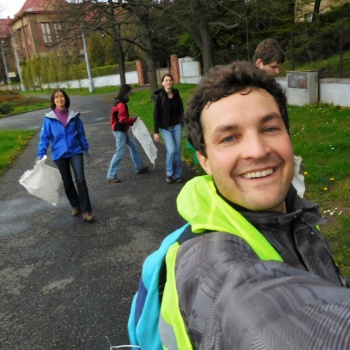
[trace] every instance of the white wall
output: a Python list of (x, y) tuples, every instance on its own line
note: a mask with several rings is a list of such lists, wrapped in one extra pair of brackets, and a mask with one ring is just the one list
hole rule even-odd
[[(319, 86), (319, 101), (323, 103), (328, 103), (341, 106), (350, 107), (350, 79), (336, 79), (324, 78), (320, 79)], [(287, 78), (277, 78), (276, 79), (284, 89), (287, 89)]]
[[(331, 79), (328, 78), (324, 79), (320, 79), (319, 94), (320, 102), (326, 103), (330, 103), (337, 105), (350, 107), (350, 79)], [(200, 71), (200, 64), (189, 57), (179, 59), (180, 75), (180, 82), (184, 84), (198, 84), (201, 78)], [(93, 78), (94, 86), (96, 87), (111, 86), (120, 86), (120, 74), (106, 76)], [(138, 76), (136, 71), (126, 72), (126, 83), (131, 84), (138, 84)], [(281, 78), (276, 78), (282, 87), (287, 90), (287, 80), (285, 76)], [(89, 80), (87, 79), (81, 80), (82, 87), (89, 87)], [(71, 81), (71, 88), (79, 88), (78, 81)], [(66, 83), (62, 82), (59, 87), (67, 88)]]
[[(120, 75), (118, 74), (114, 74), (116, 75), (111, 75), (93, 78), (93, 82), (95, 87), (114, 86), (120, 86)], [(129, 84), (138, 84), (138, 76), (136, 71), (131, 71), (133, 72), (127, 72), (126, 75), (126, 83)], [(80, 79), (80, 84), (79, 86), (79, 81), (75, 80), (69, 82), (70, 84), (70, 88), (89, 87), (89, 79), (82, 79), (81, 81)], [(64, 82), (62, 82), (59, 84), (61, 88), (67, 88), (67, 84)], [(47, 85), (43, 85), (43, 87), (47, 87)]]
[(183, 57), (185, 58), (179, 58), (178, 60), (179, 64), (180, 76), (180, 83), (189, 84), (197, 84), (200, 80), (201, 76), (200, 71), (200, 64), (198, 61), (194, 61), (192, 58), (188, 57)]
[(320, 84), (320, 101), (327, 103), (332, 103), (336, 105), (345, 106), (350, 106), (350, 79), (330, 79), (321, 79)]

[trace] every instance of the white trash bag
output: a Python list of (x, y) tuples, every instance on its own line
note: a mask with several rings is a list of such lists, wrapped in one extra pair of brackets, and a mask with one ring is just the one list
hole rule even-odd
[(44, 156), (42, 159), (37, 162), (35, 166), (32, 170), (28, 170), (23, 174), (19, 180), (19, 183), (25, 187), (29, 193), (46, 201), (56, 206), (57, 206), (59, 199), (59, 195), (58, 190), (62, 180), (59, 170), (46, 164), (45, 163), (48, 156)]
[(157, 157), (157, 149), (154, 144), (152, 138), (145, 125), (143, 121), (138, 118), (137, 118), (132, 127), (132, 131), (134, 136), (135, 136), (140, 143), (149, 159), (151, 163), (155, 166), (155, 161)]
[(305, 186), (304, 177), (300, 172), (302, 157), (298, 156), (294, 156), (294, 177), (292, 181), (293, 186), (294, 186), (297, 191), (298, 195), (302, 198), (303, 198), (305, 191)]

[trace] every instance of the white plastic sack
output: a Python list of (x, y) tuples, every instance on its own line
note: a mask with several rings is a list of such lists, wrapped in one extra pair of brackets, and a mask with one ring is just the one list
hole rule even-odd
[(47, 158), (45, 155), (42, 159), (37, 162), (35, 166), (32, 170), (28, 170), (23, 174), (19, 180), (19, 183), (25, 187), (29, 193), (46, 201), (56, 206), (57, 206), (59, 199), (59, 195), (58, 190), (62, 180), (59, 170), (46, 164), (45, 163)]
[(294, 156), (294, 177), (292, 183), (295, 188), (296, 189), (299, 196), (303, 198), (305, 191), (304, 175), (300, 174), (300, 168), (302, 160), (302, 157), (298, 156)]
[(133, 126), (132, 127), (132, 131), (134, 135), (138, 140), (143, 148), (146, 154), (150, 160), (153, 165), (155, 166), (155, 161), (157, 157), (157, 149), (154, 144), (151, 136), (142, 120), (139, 119), (141, 118), (137, 118)]

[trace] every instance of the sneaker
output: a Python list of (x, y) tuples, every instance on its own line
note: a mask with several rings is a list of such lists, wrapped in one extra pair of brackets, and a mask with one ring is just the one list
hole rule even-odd
[(90, 213), (89, 212), (81, 214), (83, 215), (83, 220), (87, 222), (90, 222), (91, 223), (95, 221), (95, 217)]
[(168, 184), (172, 184), (174, 181), (173, 177), (171, 176), (166, 176), (166, 181)]
[(107, 181), (111, 183), (119, 183), (122, 181), (120, 179), (116, 178), (107, 178)]
[(80, 208), (78, 207), (73, 207), (71, 212), (72, 216), (78, 216), (80, 213)]
[(149, 168), (148, 166), (144, 166), (141, 170), (136, 173), (141, 174), (148, 172)]
[(183, 181), (183, 180), (180, 176), (179, 178), (175, 178), (175, 182), (178, 183), (182, 183)]

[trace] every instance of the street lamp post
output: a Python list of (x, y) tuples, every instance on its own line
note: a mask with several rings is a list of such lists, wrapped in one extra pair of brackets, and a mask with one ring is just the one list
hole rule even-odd
[(4, 41), (1, 41), (1, 45), (2, 53), (4, 64), (5, 72), (7, 80), (8, 86), (8, 88), (11, 92), (11, 87), (10, 80), (7, 67), (4, 51), (3, 47), (4, 43)]
[(88, 54), (86, 42), (84, 33), (82, 30), (82, 40), (85, 56), (85, 60), (87, 69), (89, 84), (89, 92), (91, 93), (95, 91), (92, 76), (89, 60), (89, 56)]
[(20, 81), (21, 89), (21, 91), (26, 91), (25, 86), (24, 86), (21, 72), (21, 68), (20, 65), (16, 48), (14, 40), (14, 38), (13, 33), (11, 28), (11, 34), (12, 44), (14, 52), (15, 59), (18, 73)]
[[(15, 42), (14, 33), (12, 28), (3, 24), (0, 24), (1, 25), (7, 27), (11, 32), (11, 38), (14, 54), (17, 68), (18, 74), (20, 81), (21, 89), (22, 91), (26, 91), (25, 87), (23, 83), (21, 71), (20, 63), (17, 52)], [(6, 66), (6, 61), (5, 64)], [(9, 76), (8, 79), (9, 81)], [(1, 44), (2, 46), (2, 43)]]

